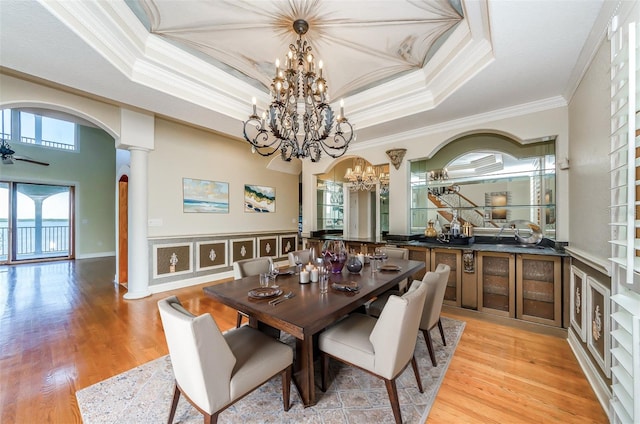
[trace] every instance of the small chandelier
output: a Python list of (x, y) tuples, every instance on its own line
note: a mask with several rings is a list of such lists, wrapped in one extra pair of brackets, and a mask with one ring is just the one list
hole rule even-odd
[[(460, 185), (454, 184), (447, 187), (443, 186), (433, 187), (428, 187), (428, 193), (437, 197), (448, 194), (452, 194), (460, 192)], [(447, 168), (431, 170), (428, 174), (429, 181), (433, 181), (436, 183), (441, 183), (449, 179), (447, 170)]]
[(253, 99), (253, 111), (248, 120), (244, 122), (243, 136), (252, 146), (252, 151), (264, 156), (270, 156), (279, 150), (283, 160), (289, 161), (293, 158), (310, 158), (313, 163), (319, 160), (323, 151), (332, 158), (337, 158), (345, 154), (349, 144), (355, 137), (352, 126), (344, 115), (344, 101), (340, 102), (340, 114), (336, 117), (328, 102), (326, 79), (323, 78), (322, 61), (318, 63), (318, 75), (316, 75), (316, 66), (311, 47), (302, 37), (308, 31), (309, 25), (305, 20), (299, 19), (293, 22), (293, 29), (299, 35), (296, 44), (290, 44), (286, 60), (285, 70), (280, 69), (280, 62), (276, 60), (276, 70), (271, 86), (272, 100), (267, 110), (259, 117), (256, 111), (256, 98)]
[(360, 158), (354, 158), (353, 168), (348, 167), (344, 177), (348, 182), (349, 187), (351, 191), (356, 191), (360, 190), (367, 191), (371, 190), (377, 184), (379, 180), (372, 165), (365, 165), (365, 161)]
[(387, 194), (389, 191), (389, 173), (385, 171), (384, 166), (377, 166), (377, 171), (378, 179), (380, 183), (380, 193), (383, 194)]

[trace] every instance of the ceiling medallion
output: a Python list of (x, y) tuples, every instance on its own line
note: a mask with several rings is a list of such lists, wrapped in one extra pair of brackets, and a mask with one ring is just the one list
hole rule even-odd
[(272, 100), (267, 110), (259, 117), (256, 110), (256, 98), (253, 99), (253, 111), (248, 120), (244, 122), (243, 131), (244, 138), (252, 145), (252, 151), (264, 156), (271, 156), (279, 150), (283, 160), (289, 161), (293, 158), (310, 158), (313, 163), (319, 160), (323, 151), (332, 158), (337, 158), (345, 154), (350, 142), (356, 138), (352, 126), (344, 115), (344, 102), (340, 102), (340, 114), (336, 117), (328, 102), (326, 81), (323, 77), (322, 60), (316, 66), (311, 47), (302, 37), (309, 30), (308, 22), (299, 18), (293, 24), (294, 31), (299, 35), (295, 44), (290, 44), (288, 53), (285, 60), (285, 70), (280, 69), (280, 61), (276, 59), (276, 70), (271, 86)]

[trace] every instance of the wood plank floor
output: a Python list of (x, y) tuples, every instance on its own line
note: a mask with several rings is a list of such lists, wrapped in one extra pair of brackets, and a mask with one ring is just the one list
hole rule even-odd
[[(167, 350), (156, 305), (157, 300), (175, 293), (189, 310), (197, 314), (211, 312), (222, 330), (235, 326), (235, 311), (210, 300), (202, 294), (202, 285), (155, 295), (137, 301), (124, 301), (122, 290), (111, 281), (115, 272), (115, 261), (110, 258), (0, 267), (0, 423), (75, 423), (81, 420), (75, 396), (76, 391), (165, 354)], [(458, 315), (454, 312), (446, 315), (467, 321), (465, 330), (430, 414), (428, 423), (605, 423), (607, 419), (570, 349), (566, 340)]]

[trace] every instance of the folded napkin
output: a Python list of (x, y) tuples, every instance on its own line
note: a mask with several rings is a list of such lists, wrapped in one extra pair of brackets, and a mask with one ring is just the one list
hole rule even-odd
[(350, 282), (352, 283), (343, 284), (339, 283), (333, 283), (332, 286), (333, 289), (338, 291), (351, 292), (356, 292), (360, 289), (357, 283)]

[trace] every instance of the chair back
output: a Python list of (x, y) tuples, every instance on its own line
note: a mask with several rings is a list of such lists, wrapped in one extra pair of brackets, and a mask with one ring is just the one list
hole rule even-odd
[(305, 249), (303, 250), (299, 250), (291, 252), (288, 253), (288, 258), (290, 267), (291, 266), (296, 266), (295, 258), (297, 255), (302, 264), (306, 264), (310, 262), (310, 251), (309, 249)]
[(427, 286), (423, 284), (415, 284), (416, 287), (400, 297), (395, 295), (390, 295), (370, 335), (369, 339), (374, 347), (375, 361), (374, 367), (377, 374), (388, 379), (393, 379), (403, 370), (413, 356), (424, 302), (427, 292)]
[(261, 273), (266, 273), (270, 271), (270, 268), (273, 261), (271, 257), (259, 257), (257, 258), (253, 258), (241, 260), (237, 261), (233, 263), (234, 279), (238, 279), (250, 276), (258, 275)]
[(409, 258), (409, 249), (389, 246), (386, 246), (381, 248), (382, 253), (386, 253), (389, 258), (400, 259), (408, 260)]
[(158, 302), (158, 306), (176, 382), (183, 392), (200, 408), (207, 413), (211, 414), (230, 402), (231, 398), (229, 385), (233, 369), (236, 363), (236, 359), (215, 322), (210, 314), (195, 316), (187, 311), (174, 295)]
[(445, 264), (439, 264), (434, 272), (430, 272), (426, 273), (422, 281), (428, 287), (427, 294), (420, 324), (420, 329), (425, 330), (430, 330), (439, 321), (450, 272), (450, 266)]

